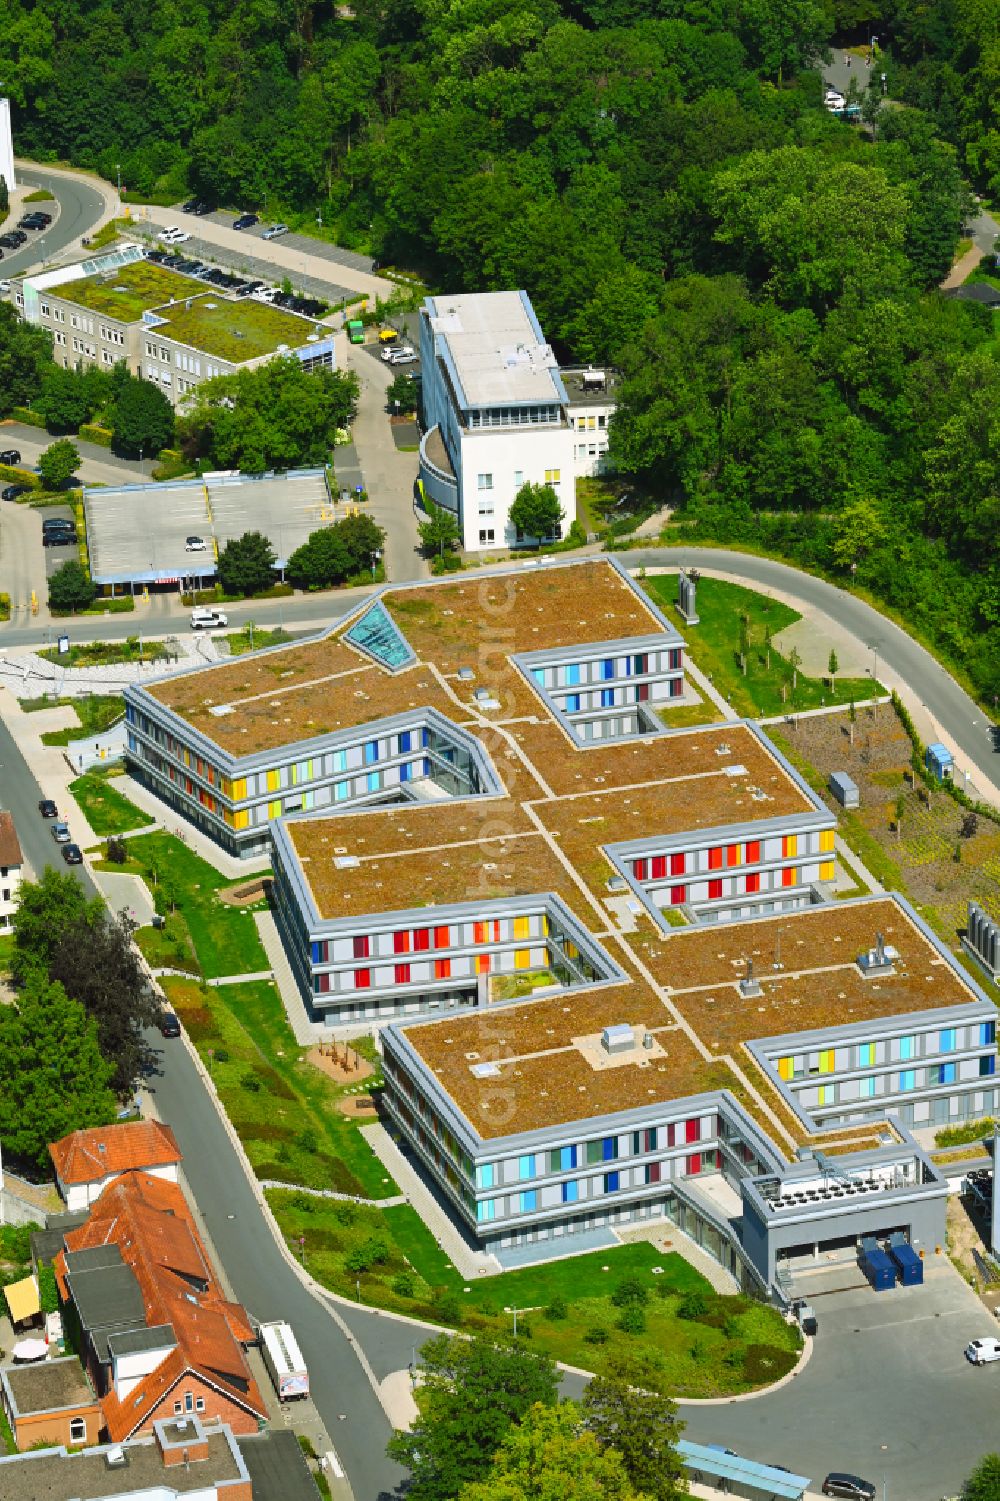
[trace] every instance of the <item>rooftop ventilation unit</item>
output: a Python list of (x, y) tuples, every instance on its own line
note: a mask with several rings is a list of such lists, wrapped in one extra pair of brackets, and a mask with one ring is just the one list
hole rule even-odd
[(602, 1031), (601, 1038), (602, 1045), (607, 1053), (614, 1055), (619, 1054), (632, 1050), (635, 1046), (635, 1039), (633, 1029), (630, 1025), (622, 1023), (609, 1026)]
[(105, 1464), (108, 1469), (118, 1469), (126, 1467), (128, 1463), (127, 1455), (123, 1447), (119, 1446), (115, 1446), (108, 1449), (105, 1453)]
[(857, 956), (857, 964), (863, 976), (870, 977), (890, 975), (894, 973), (894, 961), (899, 958), (899, 953), (893, 946), (887, 945), (881, 932), (877, 932), (875, 946), (864, 953)]
[(458, 670), (457, 676), (459, 680), (465, 682), (474, 680), (475, 675), (472, 669), (468, 667), (463, 667)]
[(758, 997), (762, 994), (760, 981), (755, 977), (752, 958), (747, 959), (747, 974), (739, 982), (740, 991), (744, 997)]
[(735, 777), (746, 776), (748, 773), (746, 767), (738, 762), (724, 767), (723, 770), (724, 774), (730, 777)]
[(210, 706), (208, 712), (215, 717), (223, 717), (234, 712), (233, 704), (224, 703)]
[(358, 868), (360, 864), (358, 857), (352, 855), (336, 856), (333, 862), (337, 869), (344, 870)]

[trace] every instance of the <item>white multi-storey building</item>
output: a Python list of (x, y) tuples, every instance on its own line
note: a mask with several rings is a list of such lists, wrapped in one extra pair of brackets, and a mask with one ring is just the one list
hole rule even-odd
[(0, 933), (10, 931), (18, 903), (23, 869), (23, 858), (12, 816), (8, 811), (0, 811)]

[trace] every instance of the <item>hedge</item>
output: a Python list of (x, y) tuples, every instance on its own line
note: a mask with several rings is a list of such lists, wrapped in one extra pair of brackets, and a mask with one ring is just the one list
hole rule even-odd
[(106, 448), (110, 448), (113, 436), (112, 431), (95, 423), (85, 423), (79, 428), (78, 435), (81, 440), (88, 441)]
[(38, 412), (26, 407), (14, 406), (11, 414), (15, 419), (29, 425), (46, 428), (46, 419)]
[(939, 781), (927, 768), (925, 762), (925, 748), (910, 714), (894, 690), (891, 695), (891, 701), (901, 725), (911, 742), (911, 766), (915, 774), (931, 789), (944, 791), (963, 807), (995, 823), (1000, 823), (1000, 810), (991, 805), (972, 798), (949, 777)]
[(10, 595), (7, 593), (0, 593), (0, 621), (4, 622), (9, 621), (11, 612), (11, 606)]

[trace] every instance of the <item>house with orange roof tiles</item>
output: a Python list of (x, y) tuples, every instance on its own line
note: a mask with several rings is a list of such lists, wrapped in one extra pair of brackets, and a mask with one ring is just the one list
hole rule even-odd
[(106, 1187), (123, 1173), (138, 1171), (176, 1183), (182, 1155), (171, 1128), (156, 1121), (135, 1121), (78, 1131), (49, 1146), (59, 1192), (70, 1212), (86, 1209), (98, 1199)]

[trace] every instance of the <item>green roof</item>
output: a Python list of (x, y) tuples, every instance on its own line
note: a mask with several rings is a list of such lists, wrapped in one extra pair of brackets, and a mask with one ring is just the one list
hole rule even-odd
[[(316, 321), (278, 309), (252, 298), (232, 300), (212, 293), (169, 307), (159, 307), (155, 312), (166, 321), (156, 326), (156, 332), (205, 354), (237, 364), (276, 352), (282, 344), (292, 349), (302, 346), (317, 329)], [(321, 336), (330, 331), (320, 327)]]
[(149, 261), (143, 260), (116, 269), (102, 276), (88, 276), (52, 288), (52, 295), (125, 323), (139, 321), (143, 312), (166, 303), (172, 298), (189, 297), (201, 287), (195, 279)]

